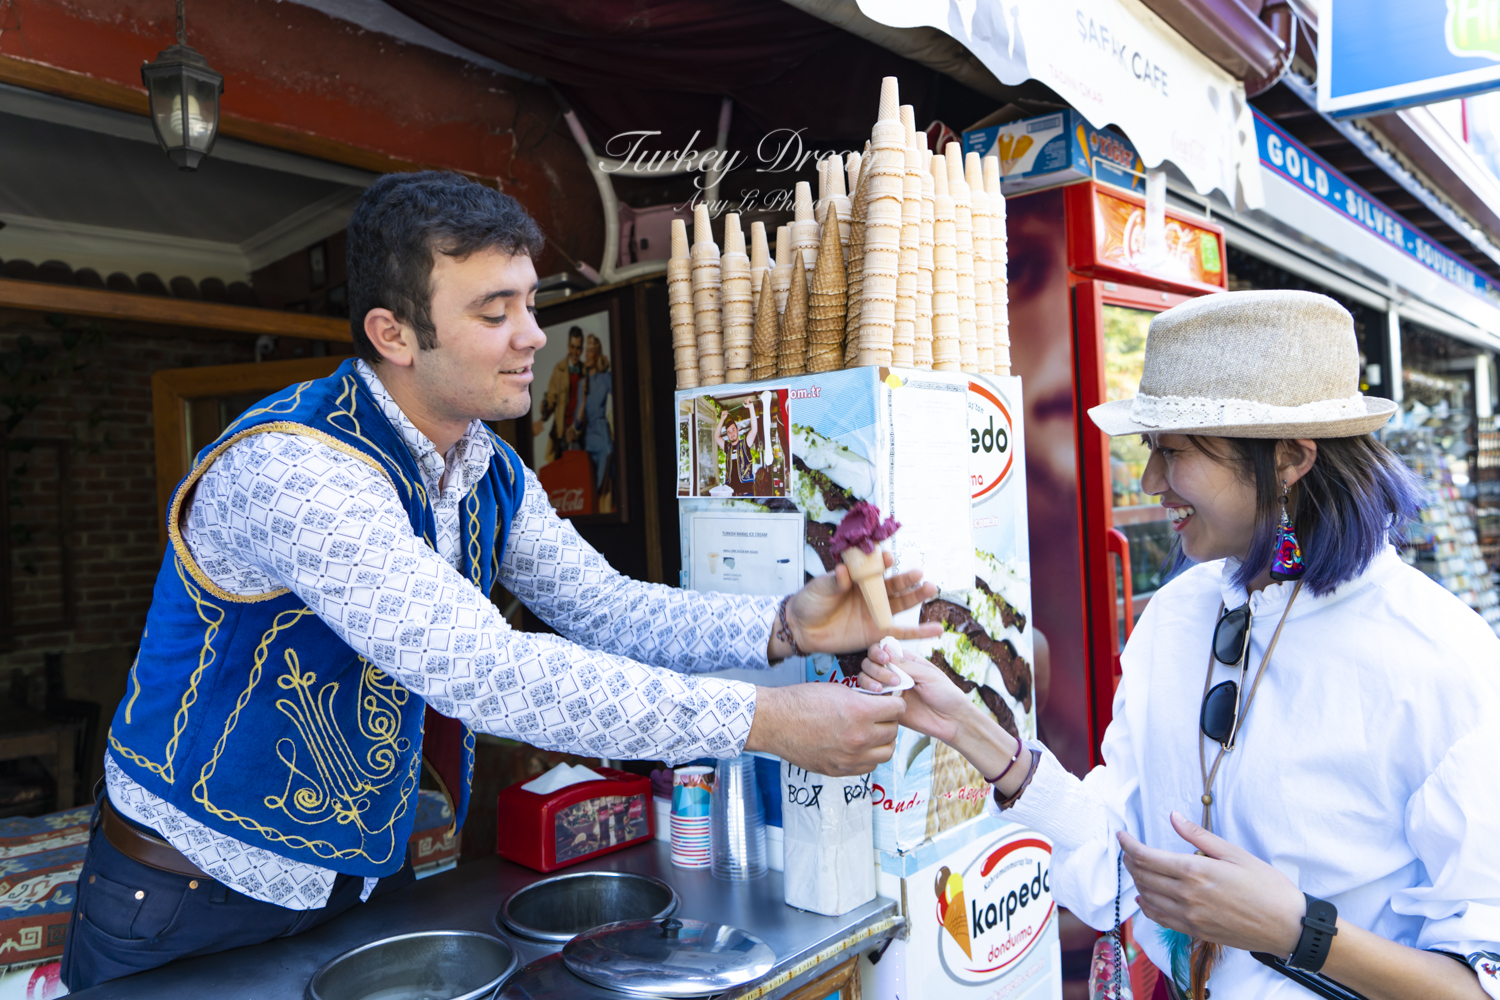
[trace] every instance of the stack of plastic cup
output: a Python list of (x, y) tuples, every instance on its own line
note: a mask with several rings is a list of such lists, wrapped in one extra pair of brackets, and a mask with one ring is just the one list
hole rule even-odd
[(676, 767), (673, 778), (672, 810), (670, 815), (672, 864), (686, 868), (708, 868), (711, 863), (710, 832), (712, 791), (714, 783), (714, 769), (706, 766)]
[(712, 868), (714, 876), (729, 880), (749, 880), (765, 875), (768, 868), (764, 814), (755, 774), (755, 758), (749, 754), (719, 762), (712, 799), (711, 826)]

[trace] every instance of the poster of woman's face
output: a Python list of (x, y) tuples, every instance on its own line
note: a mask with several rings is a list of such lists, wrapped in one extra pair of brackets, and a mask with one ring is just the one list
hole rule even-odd
[(611, 309), (607, 306), (596, 312), (543, 327), (548, 343), (534, 355), (531, 422), (532, 464), (542, 485), (561, 517), (612, 514), (618, 512), (616, 401)]

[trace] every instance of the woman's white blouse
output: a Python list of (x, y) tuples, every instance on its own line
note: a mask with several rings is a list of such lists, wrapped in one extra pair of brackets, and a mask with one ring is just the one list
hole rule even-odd
[[(1500, 641), (1481, 618), (1387, 547), (1363, 575), (1323, 597), (1299, 593), (1233, 751), (1226, 755), (1213, 787), (1213, 831), (1272, 864), (1306, 892), (1335, 903), (1342, 918), (1404, 945), (1453, 953), (1474, 965), (1488, 994), (1500, 998)], [(1221, 602), (1230, 610), (1246, 602), (1246, 593), (1231, 582), (1238, 563), (1221, 561), (1193, 567), (1153, 597), (1123, 653), (1123, 674), (1102, 748), (1105, 762), (1080, 781), (1045, 753), (1032, 783), (1007, 817), (1046, 833), (1055, 843), (1051, 886), (1058, 903), (1101, 930), (1113, 923), (1118, 847), (1113, 832), (1124, 828), (1153, 848), (1191, 852), (1168, 822), (1173, 809), (1198, 822), (1202, 816), (1198, 721), (1212, 633)], [(1230, 950), (1210, 981), (1215, 1000), (1312, 995), (1241, 951)], [(1276, 584), (1249, 598), (1253, 617), (1249, 679), (1253, 678), (1294, 586)], [(1124, 871), (1121, 918), (1135, 914), (1136, 938), (1159, 969), (1171, 967), (1162, 930), (1138, 912), (1130, 874)], [(1238, 677), (1238, 669), (1215, 662), (1213, 683)], [(1218, 746), (1205, 741), (1209, 767)]]

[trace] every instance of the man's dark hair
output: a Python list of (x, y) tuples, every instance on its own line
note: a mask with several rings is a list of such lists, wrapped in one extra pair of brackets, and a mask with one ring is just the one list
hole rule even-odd
[(570, 328), (567, 339), (570, 341), (576, 338), (582, 341), (584, 337), (583, 329), (577, 325)]
[(545, 244), (540, 227), (514, 198), (450, 172), (426, 171), (384, 175), (365, 191), (349, 223), (346, 249), (351, 331), (357, 356), (372, 364), (378, 363), (381, 357), (364, 332), (364, 320), (370, 309), (385, 308), (414, 330), (421, 350), (437, 347), (436, 331), (431, 318), (431, 276), (436, 253), (462, 259), (480, 250), (498, 250), (510, 255), (525, 253), (535, 260)]

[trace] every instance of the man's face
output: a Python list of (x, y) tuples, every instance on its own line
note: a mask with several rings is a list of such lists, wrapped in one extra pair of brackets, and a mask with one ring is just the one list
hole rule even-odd
[(733, 423), (732, 423), (727, 427), (728, 439), (731, 443), (737, 442), (739, 435), (738, 425)]
[(567, 358), (570, 365), (577, 365), (582, 354), (583, 340), (582, 336), (570, 336), (568, 340), (568, 347)]
[(438, 347), (417, 353), (412, 369), (420, 391), (433, 409), (450, 419), (513, 419), (529, 412), (534, 353), (547, 341), (533, 314), (537, 279), (532, 260), (524, 253), (512, 256), (497, 250), (481, 250), (462, 260), (436, 253), (431, 280), (431, 311)]

